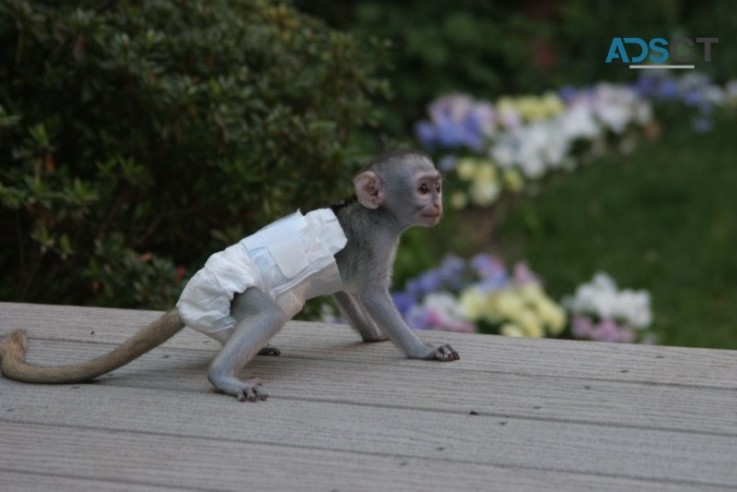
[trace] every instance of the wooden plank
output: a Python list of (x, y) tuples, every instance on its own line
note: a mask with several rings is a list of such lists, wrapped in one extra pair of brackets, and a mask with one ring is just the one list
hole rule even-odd
[[(97, 490), (119, 490), (153, 486), (212, 490), (289, 489), (309, 490), (401, 488), (503, 490), (715, 490), (737, 487), (737, 394), (735, 390), (735, 352), (627, 346), (437, 333), (422, 334), (426, 339), (449, 340), (467, 355), (460, 363), (440, 364), (406, 360), (388, 344), (361, 345), (346, 327), (292, 322), (278, 338), (286, 357), (257, 359), (248, 372), (265, 380), (272, 397), (267, 403), (240, 404), (231, 398), (213, 395), (204, 373), (216, 346), (200, 335), (189, 331), (95, 385), (31, 386), (0, 379), (0, 489), (11, 483), (24, 490), (46, 490), (54, 480)], [(153, 312), (0, 304), (0, 335), (14, 328), (31, 328), (31, 360), (50, 363), (67, 362), (103, 352), (160, 314)], [(693, 371), (682, 380), (667, 372), (678, 364)]]
[(241, 404), (229, 398), (207, 395), (94, 385), (83, 385), (75, 388), (60, 386), (45, 387), (41, 395), (34, 386), (15, 384), (10, 388), (12, 399), (3, 397), (0, 407), (1, 420), (11, 423), (110, 430), (124, 433), (139, 432), (146, 435), (161, 434), (203, 439), (225, 440), (257, 444), (268, 444), (304, 449), (443, 460), (455, 463), (479, 463), (507, 468), (535, 468), (560, 472), (629, 477), (649, 481), (672, 481), (737, 487), (737, 436), (717, 436), (696, 433), (591, 425), (410, 409), (340, 403), (274, 399), (266, 403)]
[(167, 492), (185, 490), (180, 487), (155, 486), (151, 484), (136, 484), (131, 482), (121, 483), (89, 479), (80, 479), (57, 475), (49, 475), (40, 469), (32, 472), (18, 472), (0, 469), (0, 483), (4, 492), (30, 492), (34, 491), (45, 492), (78, 492), (84, 490), (89, 490), (111, 492)]
[(388, 454), (368, 454), (236, 441), (231, 439), (196, 438), (131, 431), (121, 432), (75, 427), (58, 427), (0, 422), (0, 451), (4, 457), (4, 469), (22, 473), (33, 473), (41, 469), (46, 474), (124, 484), (170, 486), (184, 489), (201, 488), (211, 490), (405, 490), (487, 490), (491, 488), (508, 491), (543, 490), (660, 490), (716, 489), (720, 486), (696, 482), (677, 482), (673, 479), (657, 482), (624, 476), (621, 472), (614, 476), (554, 472), (537, 467), (540, 454), (552, 451), (542, 448), (537, 455), (527, 456), (528, 468), (517, 468)]
[[(596, 343), (559, 340), (515, 339), (500, 337), (437, 332), (423, 332), (422, 337), (437, 343), (449, 341), (461, 352), (462, 360), (449, 366), (448, 370), (476, 370), (494, 374), (515, 374), (533, 376), (550, 376), (618, 382), (633, 382), (737, 389), (737, 351)], [(40, 338), (92, 342), (119, 343), (159, 316), (160, 312), (111, 309), (0, 303), (0, 336), (14, 329), (26, 329), (32, 338)], [(388, 344), (360, 344), (356, 335), (346, 326), (300, 322), (290, 322), (274, 341), (290, 356), (326, 360), (371, 362), (390, 358), (393, 366), (400, 367), (413, 364)], [(170, 347), (217, 350), (217, 343), (191, 330), (186, 330), (164, 345)]]
[[(261, 378), (271, 396), (277, 398), (346, 402), (357, 404), (444, 411), (465, 414), (472, 411), (486, 415), (638, 428), (667, 429), (737, 436), (737, 391), (721, 389), (628, 383), (508, 374), (488, 374), (479, 371), (449, 370), (450, 365), (411, 360), (399, 369), (389, 361), (385, 364), (278, 357), (258, 357), (246, 370), (247, 375)], [(212, 389), (205, 375), (212, 352), (162, 348), (101, 379), (101, 384), (180, 391), (190, 394), (208, 394)], [(100, 351), (100, 347), (70, 342), (35, 340), (30, 360), (52, 365), (91, 357)]]

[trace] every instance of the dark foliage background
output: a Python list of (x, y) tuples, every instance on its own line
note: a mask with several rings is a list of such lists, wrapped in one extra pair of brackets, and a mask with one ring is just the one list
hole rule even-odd
[(660, 37), (686, 36), (692, 39), (702, 36), (719, 37), (722, 41), (714, 48), (712, 62), (705, 67), (708, 74), (719, 80), (734, 73), (734, 62), (737, 58), (737, 43), (732, 42), (737, 21), (737, 10), (729, 0), (658, 0), (643, 2), (631, 0), (462, 0), (458, 1), (444, 0), (350, 0), (339, 2), (328, 0), (292, 0), (299, 9), (321, 18), (333, 26), (356, 34), (390, 40), (393, 68), (388, 74), (395, 96), (384, 115), (383, 127), (405, 132), (424, 110), (428, 102), (445, 93), (460, 92), (492, 100), (503, 95), (542, 92), (568, 85), (586, 85), (599, 80), (622, 81), (633, 78), (633, 74), (603, 62), (613, 36)]
[(363, 158), (361, 129), (369, 127), (376, 118), (371, 104), (387, 92), (386, 82), (376, 76), (383, 48), (333, 30), (292, 8), (269, 1), (140, 1), (74, 2), (3, 0), (0, 6), (0, 298), (7, 300), (166, 308), (177, 298), (184, 277), (200, 266), (206, 256), (298, 206), (307, 209), (335, 201), (349, 193), (350, 177)]

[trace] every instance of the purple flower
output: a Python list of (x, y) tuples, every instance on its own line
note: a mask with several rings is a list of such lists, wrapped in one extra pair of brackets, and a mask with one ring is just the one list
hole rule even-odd
[(410, 311), (417, 303), (417, 298), (411, 293), (402, 291), (392, 292), (392, 298), (397, 309), (404, 318)]
[(634, 336), (631, 330), (627, 327), (621, 326), (611, 319), (602, 319), (599, 324), (594, 327), (591, 338), (593, 340), (606, 342), (625, 343), (633, 341)]
[(691, 106), (695, 106), (699, 105), (702, 100), (703, 96), (701, 92), (697, 89), (691, 89), (686, 92), (683, 96), (683, 100), (686, 105)]
[(461, 124), (446, 117), (441, 117), (436, 124), (436, 139), (439, 145), (443, 147), (457, 147), (465, 144), (468, 138), (465, 134), (465, 130)]
[(407, 314), (406, 319), (408, 325), (415, 330), (426, 330), (431, 329), (434, 327), (436, 320), (436, 315), (430, 310), (426, 308), (416, 308), (418, 309), (413, 309)]
[(421, 145), (425, 148), (431, 149), (435, 147), (436, 143), (436, 135), (435, 128), (429, 121), (423, 120), (415, 124), (415, 134)]
[(441, 147), (445, 148), (466, 147), (478, 151), (482, 149), (486, 138), (493, 130), (495, 122), (493, 107), (488, 103), (482, 102), (478, 103), (473, 101), (470, 97), (462, 95), (449, 95), (434, 101), (429, 107), (428, 111), (430, 118), (419, 122), (415, 125), (415, 135), (424, 147), (430, 149)]
[(457, 163), (457, 159), (453, 154), (448, 154), (439, 159), (438, 166), (439, 170), (443, 173), (448, 173), (452, 171), (456, 168)]
[(528, 263), (523, 261), (517, 263), (514, 267), (514, 272), (513, 274), (515, 283), (520, 286), (523, 286), (529, 284), (540, 284), (540, 280), (538, 276), (530, 269)]
[(582, 316), (575, 316), (572, 321), (572, 333), (574, 337), (581, 339), (589, 339), (593, 338), (594, 332), (594, 325), (592, 321), (588, 317)]
[(447, 255), (441, 264), (438, 272), (444, 286), (454, 290), (458, 290), (463, 287), (463, 277), (466, 265), (464, 260), (457, 256), (451, 255)]
[(436, 292), (440, 290), (443, 284), (442, 276), (440, 272), (436, 270), (429, 270), (417, 278), (417, 282), (419, 283), (419, 288), (422, 293), (425, 294)]
[(559, 90), (559, 94), (562, 100), (567, 104), (568, 104), (574, 100), (578, 94), (578, 90), (573, 86), (568, 85), (563, 87)]
[(679, 91), (678, 85), (676, 81), (672, 79), (668, 78), (664, 78), (657, 87), (655, 92), (655, 96), (660, 99), (667, 101), (672, 100), (678, 97)]
[(478, 254), (471, 259), (471, 266), (474, 270), (476, 274), (484, 280), (488, 280), (501, 285), (508, 283), (509, 276), (504, 264), (500, 258), (486, 254)]
[(659, 84), (660, 78), (652, 75), (642, 75), (636, 82), (633, 87), (638, 94), (642, 97), (648, 98), (653, 96)]

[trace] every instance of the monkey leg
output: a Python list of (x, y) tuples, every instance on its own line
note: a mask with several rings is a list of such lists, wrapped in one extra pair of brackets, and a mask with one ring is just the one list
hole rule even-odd
[(333, 296), (337, 302), (340, 310), (348, 320), (351, 326), (361, 337), (364, 342), (368, 343), (384, 341), (388, 340), (368, 314), (362, 307), (355, 297), (355, 295), (344, 292), (336, 292)]
[(260, 388), (261, 382), (256, 379), (241, 380), (236, 376), (282, 327), (287, 320), (283, 311), (268, 295), (255, 288), (249, 288), (245, 293), (237, 297), (233, 302), (232, 313), (237, 322), (234, 331), (213, 361), (208, 372), (209, 381), (220, 391), (236, 397), (241, 401), (247, 400), (252, 401), (264, 400), (269, 396)]

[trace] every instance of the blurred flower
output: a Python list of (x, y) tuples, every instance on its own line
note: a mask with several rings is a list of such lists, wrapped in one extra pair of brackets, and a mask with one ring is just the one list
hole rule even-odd
[(495, 120), (493, 107), (489, 103), (483, 102), (476, 102), (467, 96), (459, 94), (452, 94), (434, 101), (428, 108), (430, 119), (418, 122), (415, 126), (415, 134), (425, 148), (440, 148), (466, 147), (472, 150), (481, 150), (487, 139), (493, 134), (495, 127)]
[(452, 171), (456, 168), (458, 160), (454, 155), (449, 154), (444, 156), (438, 160), (438, 166), (439, 170), (443, 173), (448, 173)]
[(486, 306), (487, 299), (485, 294), (476, 288), (467, 288), (460, 293), (459, 300), (459, 304), (464, 314), (467, 319), (480, 319)]
[(488, 206), (494, 203), (498, 197), (501, 191), (499, 185), (493, 182), (486, 182), (476, 181), (471, 184), (469, 192), (472, 201), (475, 205), (483, 207)]
[(415, 305), (418, 299), (412, 294), (408, 292), (398, 291), (400, 292), (392, 292), (392, 298), (395, 305), (402, 316), (406, 316)]
[(725, 89), (724, 93), (726, 102), (733, 105), (737, 105), (737, 80), (731, 80), (725, 85)]
[(465, 180), (470, 180), (474, 177), (476, 170), (476, 159), (470, 158), (464, 158), (460, 160), (459, 159), (456, 169), (457, 174), (460, 179)]
[(465, 208), (468, 203), (467, 197), (465, 193), (461, 191), (454, 191), (451, 195), (449, 201), (451, 207), (455, 210), (459, 210)]
[(524, 181), (520, 173), (515, 169), (507, 169), (503, 171), (503, 181), (506, 188), (513, 192), (519, 192), (524, 186)]
[[(580, 285), (573, 296), (564, 298), (563, 304), (572, 314), (572, 334), (576, 337), (602, 341), (623, 342), (631, 342), (636, 338), (634, 330), (644, 331), (652, 322), (652, 315), (650, 297), (648, 291), (637, 291), (630, 289), (619, 290), (611, 277), (604, 273), (597, 273), (591, 282)], [(646, 336), (641, 334), (640, 339)]]
[(525, 336), (523, 330), (517, 325), (514, 323), (508, 322), (503, 324), (500, 328), (500, 334), (507, 336), (514, 337), (521, 337)]
[(463, 259), (454, 255), (447, 255), (443, 260), (439, 268), (439, 274), (445, 286), (456, 290), (461, 288), (463, 284), (466, 265)]
[(530, 284), (539, 285), (540, 281), (534, 272), (530, 268), (526, 261), (522, 261), (517, 263), (514, 267), (513, 277), (516, 285), (520, 286), (524, 286)]
[(407, 282), (405, 293), (393, 293), (394, 301), (410, 326), (416, 329), (437, 329), (457, 331), (474, 331), (477, 326), (495, 327), (502, 334), (537, 337), (561, 334), (567, 320), (564, 310), (545, 294), (538, 277), (525, 262), (519, 262), (513, 268), (511, 277), (505, 264), (499, 257), (487, 254), (479, 254), (467, 261), (452, 255), (445, 258), (438, 268), (429, 270)]
[(429, 294), (424, 300), (422, 304), (414, 306), (407, 315), (408, 324), (415, 329), (433, 329), (449, 331), (468, 332), (476, 331), (474, 325), (465, 319), (461, 309), (454, 297), (447, 293), (439, 293)]

